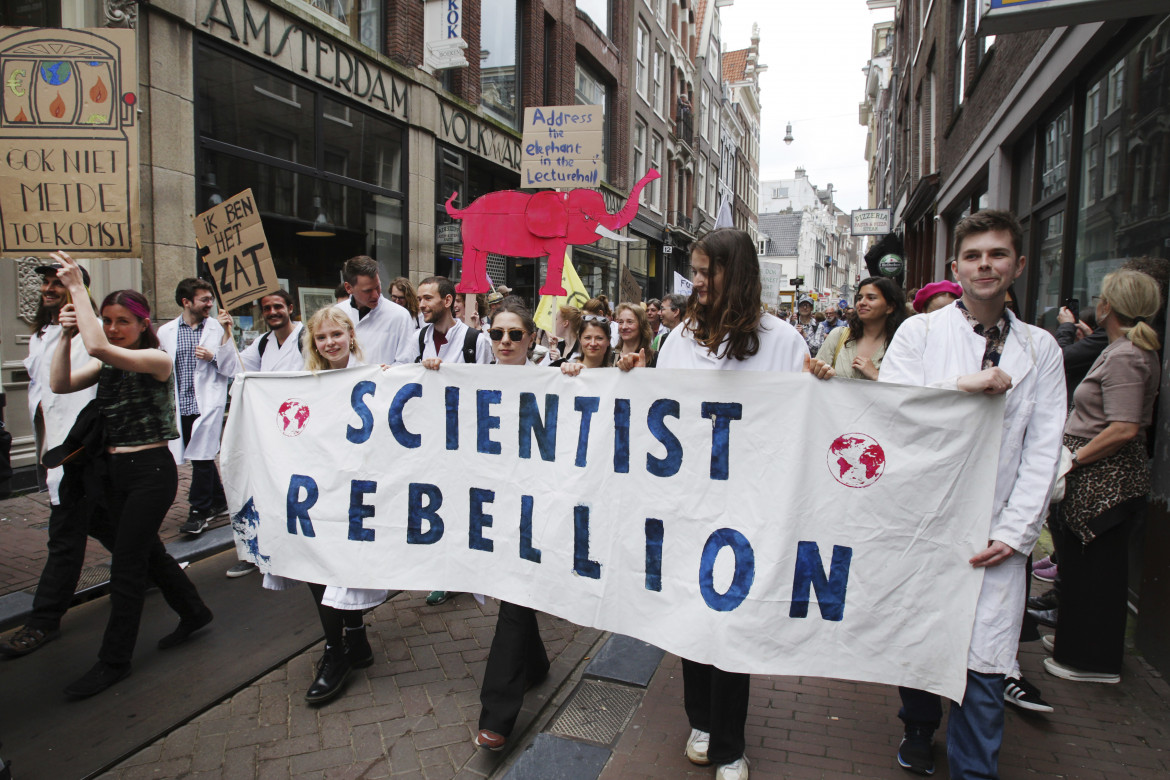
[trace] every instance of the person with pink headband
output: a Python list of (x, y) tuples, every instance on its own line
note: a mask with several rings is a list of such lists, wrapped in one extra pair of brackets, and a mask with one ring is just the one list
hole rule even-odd
[(944, 280), (928, 284), (919, 289), (913, 300), (913, 307), (919, 314), (932, 312), (955, 301), (962, 297), (962, 288), (954, 282)]

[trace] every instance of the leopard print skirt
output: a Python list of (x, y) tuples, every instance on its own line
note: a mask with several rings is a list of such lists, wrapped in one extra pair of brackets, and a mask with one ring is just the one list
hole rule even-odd
[[(1152, 486), (1147, 461), (1147, 451), (1144, 436), (1138, 436), (1128, 442), (1117, 452), (1110, 456), (1075, 469), (1066, 476), (1066, 494), (1059, 511), (1060, 520), (1086, 544), (1109, 529), (1093, 522), (1108, 510), (1130, 499), (1148, 494)], [(1089, 442), (1088, 438), (1075, 436), (1065, 433), (1063, 442), (1074, 454)]]

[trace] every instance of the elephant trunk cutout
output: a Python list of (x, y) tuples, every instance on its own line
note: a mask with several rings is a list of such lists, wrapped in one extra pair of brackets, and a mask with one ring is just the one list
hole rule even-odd
[(517, 257), (548, 257), (548, 272), (539, 294), (561, 296), (568, 294), (561, 283), (566, 246), (593, 244), (603, 236), (599, 229), (615, 232), (629, 224), (637, 214), (641, 189), (661, 175), (652, 168), (635, 185), (625, 205), (616, 213), (607, 213), (602, 193), (592, 189), (575, 189), (567, 192), (549, 191), (530, 193), (514, 190), (497, 191), (479, 197), (464, 209), (457, 209), (452, 205), (458, 193), (452, 193), (446, 204), (447, 215), (462, 222), (463, 264), (461, 280), (455, 290), (460, 293), (481, 293), (490, 291), (486, 268), (488, 253)]

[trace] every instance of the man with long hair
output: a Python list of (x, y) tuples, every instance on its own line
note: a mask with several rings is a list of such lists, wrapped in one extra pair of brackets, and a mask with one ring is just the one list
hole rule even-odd
[[(693, 290), (683, 322), (663, 344), (656, 367), (753, 371), (802, 371), (809, 365), (810, 355), (805, 341), (792, 326), (761, 310), (761, 284), (759, 263), (754, 242), (748, 233), (726, 227), (711, 232), (695, 244), (691, 254)], [(749, 772), (745, 751), (745, 730), (750, 684), (750, 675), (727, 672), (714, 666), (683, 659), (685, 709), (692, 729), (684, 750), (688, 760), (698, 765), (717, 764), (716, 780), (747, 780)], [(622, 368), (640, 365), (640, 357), (635, 353), (623, 359)]]
[[(61, 490), (63, 467), (47, 470), (46, 480), (50, 501), (48, 537), (48, 554), (34, 598), (33, 610), (24, 626), (0, 642), (0, 655), (18, 657), (33, 652), (59, 635), (59, 625), (73, 598), (83, 565), (87, 539), (88, 512), (76, 490)], [(51, 263), (35, 268), (42, 278), (41, 294), (29, 343), (29, 354), (24, 363), (29, 375), (28, 397), (30, 414), (36, 434), (38, 459), (45, 451), (62, 444), (81, 410), (95, 397), (96, 387), (65, 394), (52, 393), (49, 385), (50, 365), (62, 333), (58, 318), (61, 308), (69, 302), (68, 292), (57, 276), (59, 264)], [(90, 360), (84, 346), (79, 339), (73, 341), (70, 354), (72, 365), (78, 369)], [(87, 290), (90, 280), (86, 269), (80, 269)]]

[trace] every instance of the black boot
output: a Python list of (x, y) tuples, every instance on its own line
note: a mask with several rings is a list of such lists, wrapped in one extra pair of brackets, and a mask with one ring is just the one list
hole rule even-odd
[(306, 701), (312, 704), (322, 704), (331, 700), (337, 696), (343, 691), (345, 682), (351, 670), (352, 666), (346, 653), (343, 648), (326, 646), (323, 657), (318, 665), (316, 678), (305, 696)]
[(352, 628), (346, 627), (344, 630), (345, 652), (353, 669), (367, 668), (373, 664), (373, 652), (368, 640), (365, 625), (358, 627)]
[(1036, 596), (1030, 596), (1027, 601), (1027, 608), (1035, 610), (1045, 610), (1058, 608), (1059, 604), (1059, 595), (1057, 589), (1054, 588), (1044, 593)]

